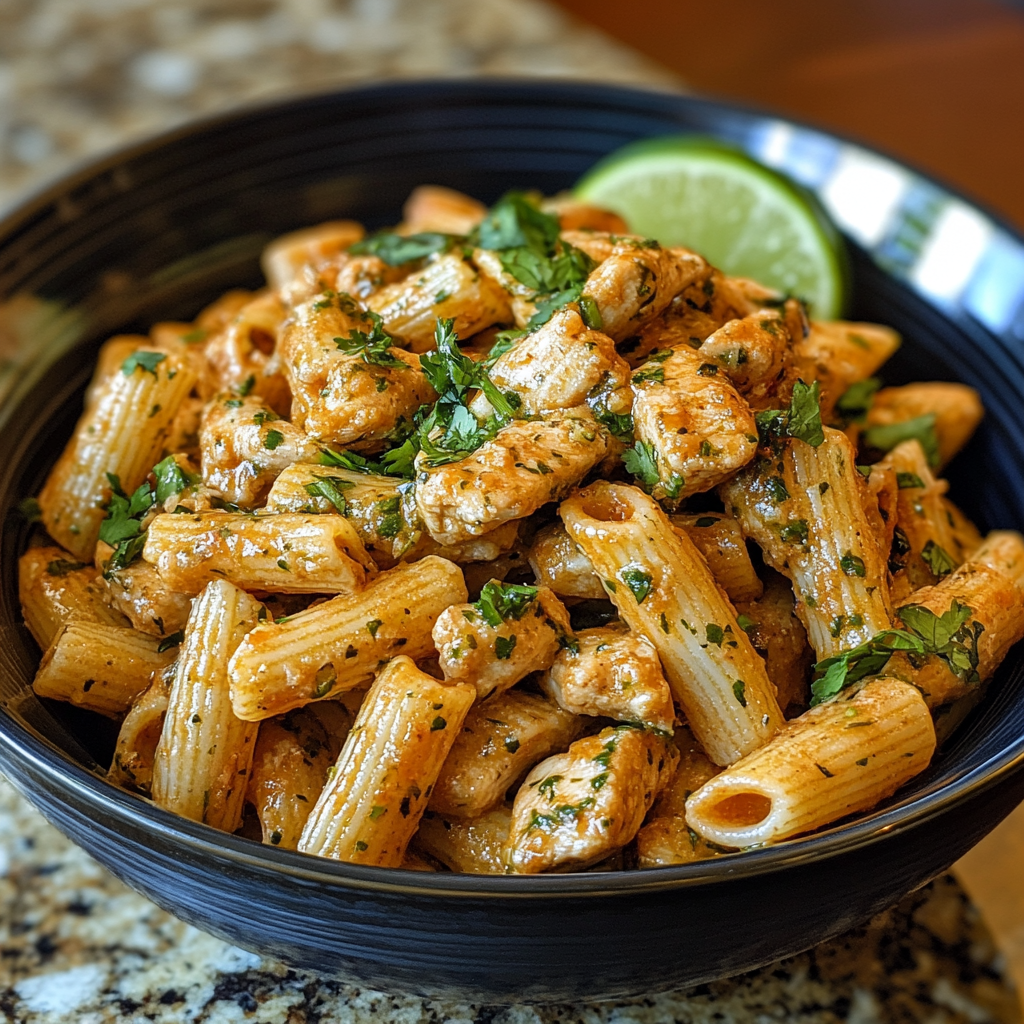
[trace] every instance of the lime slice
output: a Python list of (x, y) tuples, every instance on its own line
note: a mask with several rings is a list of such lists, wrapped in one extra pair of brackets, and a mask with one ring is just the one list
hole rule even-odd
[(581, 179), (574, 190), (578, 198), (623, 215), (633, 231), (654, 238), (666, 245), (679, 245), (695, 250), (728, 275), (747, 277), (807, 301), (815, 318), (827, 319), (839, 317), (846, 301), (847, 262), (842, 240), (815, 199), (806, 190), (721, 142), (696, 135), (646, 140), (623, 147), (600, 162)]

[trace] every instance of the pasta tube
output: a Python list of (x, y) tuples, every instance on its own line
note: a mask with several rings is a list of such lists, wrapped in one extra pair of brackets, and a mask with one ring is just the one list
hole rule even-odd
[(984, 412), (978, 393), (972, 388), (964, 384), (943, 382), (916, 382), (898, 387), (884, 388), (875, 394), (865, 421), (865, 429), (890, 426), (927, 416), (933, 417), (938, 450), (934, 466), (938, 472), (965, 446), (981, 422)]
[(549, 589), (523, 586), (505, 586), (493, 579), (483, 588), (479, 601), (474, 604), (453, 605), (441, 613), (433, 629), (433, 639), (439, 653), (440, 665), (446, 679), (474, 683), (481, 700), (493, 693), (502, 693), (531, 673), (550, 667), (560, 647), (573, 644), (568, 611)]
[(817, 448), (795, 438), (783, 442), (778, 458), (760, 459), (721, 486), (720, 494), (747, 536), (757, 541), (769, 565), (791, 578), (798, 601), (797, 610), (819, 661), (864, 642), (891, 626), (886, 557), (865, 511), (862, 478), (856, 469), (855, 454), (845, 433), (825, 427), (824, 440)]
[(779, 841), (823, 826), (852, 813), (869, 809), (926, 768), (936, 747), (935, 732), (930, 713), (917, 689), (896, 679), (881, 678), (871, 681), (851, 698), (819, 705), (787, 724), (770, 742), (705, 783), (686, 802), (686, 820), (706, 840), (733, 848)]
[(136, 697), (148, 687), (154, 673), (163, 669), (173, 659), (173, 652), (163, 652), (157, 639), (128, 628), (84, 620), (70, 619), (60, 629), (42, 659), (32, 686), (38, 696), (65, 701), (110, 717), (118, 717), (127, 711)]
[(476, 818), (449, 818), (428, 809), (424, 814), (414, 839), (414, 846), (456, 872), (479, 874), (505, 874), (505, 850), (511, 822), (511, 810), (507, 805), (502, 805)]
[(713, 513), (696, 515), (679, 515), (669, 516), (673, 526), (683, 529), (704, 557), (713, 575), (721, 588), (734, 603), (756, 600), (763, 594), (763, 585), (752, 564), (740, 524), (733, 518)]
[(461, 337), (468, 337), (496, 323), (507, 323), (512, 319), (507, 295), (499, 286), (476, 270), (459, 250), (430, 259), (420, 272), (404, 281), (381, 288), (367, 299), (367, 306), (382, 317), (388, 333), (400, 339), (414, 353), (427, 352), (433, 348), (436, 321), (440, 318), (454, 318), (454, 331)]
[(119, 370), (106, 381), (77, 424), (74, 435), (51, 472), (38, 498), (43, 523), (51, 537), (81, 560), (91, 559), (111, 492), (110, 475), (116, 476), (129, 496), (142, 482), (162, 453), (163, 444), (179, 407), (197, 379), (185, 362), (163, 352), (139, 349), (124, 360)]
[(22, 555), (18, 564), (19, 597), (25, 624), (42, 650), (46, 650), (63, 624), (72, 618), (117, 626), (128, 626), (128, 620), (104, 601), (104, 588), (97, 569), (91, 564), (76, 561), (69, 553), (57, 546), (31, 548)]
[(395, 867), (400, 866), (441, 769), (476, 695), (473, 687), (465, 684), (446, 685), (418, 670), (410, 657), (398, 656), (380, 671), (366, 698), (331, 775), (306, 824), (298, 848), (302, 852), (356, 863)]
[(434, 555), (379, 575), (362, 593), (335, 598), (290, 617), (287, 622), (261, 624), (246, 637), (232, 659), (229, 674), (234, 712), (245, 720), (258, 721), (364, 685), (383, 664), (400, 652), (418, 660), (435, 654), (431, 631), (442, 610), (466, 600), (467, 594), (461, 570), (453, 564)]
[(277, 238), (266, 247), (261, 256), (261, 266), (271, 288), (280, 289), (291, 283), (305, 266), (320, 267), (363, 238), (364, 230), (360, 223), (350, 220), (334, 220), (285, 234)]
[(148, 796), (151, 791), (154, 761), (167, 709), (170, 681), (174, 677), (173, 665), (155, 673), (150, 687), (134, 701), (120, 727), (112, 763), (107, 774), (108, 781), (124, 789), (133, 790)]
[(263, 606), (243, 591), (224, 580), (211, 582), (197, 598), (187, 624), (169, 694), (167, 711), (154, 762), (152, 790), (156, 805), (230, 833), (241, 825), (248, 773), (251, 768), (258, 726), (238, 719), (233, 713), (227, 682), (227, 664), (244, 635), (256, 626)]
[(435, 232), (458, 235), (468, 235), (472, 230), (487, 214), (487, 208), (477, 200), (459, 191), (436, 185), (420, 185), (413, 189), (403, 206), (403, 220), (402, 229), (408, 233)]
[(651, 868), (692, 862), (717, 856), (722, 850), (711, 846), (687, 824), (685, 804), (690, 795), (718, 774), (719, 770), (707, 757), (686, 728), (677, 731), (674, 740), (680, 752), (680, 761), (671, 779), (657, 798), (635, 840), (638, 868)]
[(641, 633), (631, 633), (615, 626), (582, 630), (576, 636), (577, 643), (560, 651), (548, 672), (539, 678), (541, 687), (561, 707), (577, 715), (605, 716), (624, 722), (636, 723), (672, 734), (675, 712), (670, 688), (663, 674), (657, 651)]
[(574, 870), (594, 864), (622, 848), (633, 839), (653, 801), (674, 773), (679, 754), (663, 735), (623, 725), (574, 742), (567, 752), (544, 760), (529, 773), (514, 800), (507, 852), (507, 866), (511, 873), (531, 874), (552, 870)]
[(183, 592), (195, 593), (212, 580), (223, 577), (240, 587), (285, 593), (350, 593), (360, 590), (376, 569), (353, 526), (342, 516), (284, 514), (261, 516), (214, 511), (194, 514), (160, 514), (150, 524), (143, 553), (145, 560), (155, 565), (165, 583)]
[(503, 803), (509, 787), (537, 762), (553, 753), (566, 749), (582, 727), (581, 720), (540, 696), (511, 690), (471, 709), (440, 772), (429, 803), (430, 809), (448, 817), (475, 818)]
[[(348, 731), (347, 727), (331, 736), (311, 707), (293, 711), (279, 718), (269, 719), (260, 724), (246, 796), (254, 806), (260, 821), (264, 844), (295, 850), (304, 826), (325, 784), (328, 770), (337, 757)], [(335, 705), (340, 716), (351, 721), (342, 707)]]
[(688, 538), (677, 533), (655, 501), (635, 487), (596, 482), (561, 504), (559, 512), (570, 535), (589, 556), (622, 617), (633, 631), (644, 634), (657, 649), (668, 681), (697, 738), (715, 763), (729, 764), (763, 744), (782, 723), (782, 715), (764, 665), (737, 621), (734, 610), (718, 589), (703, 557)]

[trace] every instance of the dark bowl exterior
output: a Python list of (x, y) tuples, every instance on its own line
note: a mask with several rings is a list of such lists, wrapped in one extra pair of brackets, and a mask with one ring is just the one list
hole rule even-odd
[[(202, 123), (109, 159), (58, 184), (0, 225), (0, 337), (7, 320), (31, 325), (0, 378), (0, 424), (9, 447), (0, 475), (0, 512), (5, 515), (0, 551), (0, 767), (52, 822), (127, 883), (183, 919), (251, 950), (373, 987), (505, 1001), (555, 1001), (624, 997), (724, 977), (805, 949), (858, 923), (947, 868), (1024, 799), (1024, 659), (1014, 650), (983, 701), (940, 752), (930, 770), (872, 815), (807, 839), (720, 860), (659, 870), (516, 878), (388, 871), (324, 861), (251, 843), (169, 815), (103, 781), (97, 762), (109, 754), (110, 732), (33, 697), (29, 684), (39, 655), (19, 620), (15, 563), (27, 534), (13, 507), (37, 488), (72, 427), (97, 344), (115, 330), (145, 329), (155, 319), (187, 318), (227, 287), (259, 284), (258, 251), (273, 234), (332, 217), (351, 216), (375, 226), (392, 222), (412, 185), (431, 180), (492, 200), (509, 187), (565, 188), (607, 151), (640, 137), (694, 130), (745, 143), (770, 121), (762, 116), (674, 95), (568, 83), (442, 82), (384, 86), (311, 98)], [(1004, 330), (923, 294), (875, 255), (853, 247), (853, 317), (892, 324), (907, 338), (886, 379), (961, 379), (980, 389), (988, 414), (984, 427), (955, 467), (955, 494), (983, 527), (1024, 527), (1024, 362), (1012, 323)]]

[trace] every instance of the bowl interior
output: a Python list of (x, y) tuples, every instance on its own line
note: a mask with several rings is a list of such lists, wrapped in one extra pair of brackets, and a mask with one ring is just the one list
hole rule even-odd
[[(282, 232), (335, 217), (352, 217), (375, 227), (397, 222), (402, 202), (413, 186), (427, 181), (461, 189), (489, 203), (513, 186), (553, 193), (570, 186), (596, 160), (626, 142), (653, 135), (695, 130), (729, 139), (798, 176), (827, 199), (828, 182), (806, 154), (807, 145), (828, 165), (821, 147), (864, 152), (830, 137), (758, 115), (678, 96), (573, 84), (433, 83), (369, 89), (310, 99), (207, 122), (129, 151), (67, 180), (28, 204), (0, 226), (0, 426), (10, 446), (0, 474), (0, 514), (4, 514), (0, 583), (0, 734), (41, 740), (55, 772), (73, 763), (90, 771), (108, 762), (116, 729), (99, 717), (36, 699), (29, 686), (39, 654), (20, 621), (15, 564), (29, 531), (15, 509), (19, 500), (36, 491), (73, 427), (96, 348), (112, 332), (146, 331), (155, 320), (187, 319), (228, 288), (259, 286), (258, 255), (268, 240)], [(971, 305), (968, 279), (956, 297), (923, 285), (912, 261), (894, 261), (887, 236), (868, 237), (849, 212), (832, 205), (851, 242), (854, 288), (849, 316), (890, 324), (902, 333), (905, 345), (880, 374), (886, 383), (942, 379), (965, 381), (980, 391), (988, 414), (978, 434), (949, 470), (952, 496), (980, 526), (1024, 529), (1024, 370), (1015, 309), (1003, 296), (980, 312)], [(886, 828), (949, 787), (985, 776), (1024, 751), (1024, 659), (1016, 649), (1002, 666), (985, 699), (940, 751), (930, 769), (873, 815), (838, 832)], [(951, 199), (931, 182), (900, 168), (914, 186)], [(714, 874), (726, 869), (712, 862), (670, 872)], [(994, 224), (991, 237), (1018, 245), (1024, 268), (1024, 245)], [(894, 212), (894, 232), (915, 213), (912, 205)], [(789, 151), (778, 144), (779, 125), (789, 130)], [(918, 255), (927, 254), (928, 233), (916, 242)]]

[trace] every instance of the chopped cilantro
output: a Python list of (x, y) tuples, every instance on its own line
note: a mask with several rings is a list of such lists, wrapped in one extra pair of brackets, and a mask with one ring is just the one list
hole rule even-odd
[(249, 375), (242, 383), (235, 388), (236, 393), (243, 398), (249, 395), (256, 383), (256, 379), (254, 375)]
[(156, 376), (156, 367), (167, 358), (163, 353), (139, 350), (127, 357), (121, 365), (121, 370), (124, 376), (131, 376), (134, 371), (139, 368)]
[(341, 491), (355, 486), (353, 482), (338, 477), (322, 476), (315, 476), (314, 480), (304, 484), (304, 490), (312, 497), (319, 497), (323, 498), (332, 504), (338, 513), (344, 515), (346, 510), (346, 501)]
[(41, 509), (37, 500), (35, 497), (28, 497), (19, 502), (17, 507), (20, 514), (26, 523), (33, 524), (41, 521), (42, 517)]
[(856, 576), (862, 578), (866, 576), (866, 568), (863, 559), (847, 551), (840, 557), (840, 567), (846, 576)]
[(757, 628), (757, 623), (744, 613), (740, 613), (737, 617), (737, 624), (743, 631), (748, 633), (752, 630)]
[(387, 368), (407, 368), (409, 365), (389, 351), (395, 343), (393, 338), (385, 332), (382, 319), (377, 313), (370, 311), (366, 315), (372, 326), (369, 332), (353, 329), (347, 338), (336, 337), (333, 339), (338, 349), (350, 355), (361, 356), (364, 362)]
[(348, 251), (355, 255), (369, 255), (376, 256), (389, 266), (398, 266), (425, 258), (431, 255), (447, 252), (458, 240), (458, 236), (434, 232), (426, 232), (409, 235), (400, 235), (387, 231), (382, 231), (351, 245)]
[(948, 553), (933, 540), (929, 540), (922, 549), (921, 557), (935, 576), (940, 577), (947, 575), (956, 568), (956, 564)]
[(162, 653), (172, 648), (180, 645), (184, 638), (184, 632), (180, 630), (163, 638), (160, 642), (157, 649), (158, 653)]
[(198, 482), (198, 478), (186, 472), (177, 462), (173, 456), (168, 456), (155, 465), (153, 471), (157, 485), (155, 494), (156, 502), (162, 505), (171, 497), (180, 494), (190, 486)]
[(105, 566), (105, 575), (126, 567), (140, 556), (145, 542), (145, 533), (140, 525), (142, 519), (154, 503), (155, 497), (148, 483), (143, 482), (130, 497), (124, 493), (117, 475), (107, 473), (112, 492), (111, 497), (106, 507), (107, 515), (100, 525), (99, 539), (114, 547), (115, 551)]
[(940, 461), (938, 440), (935, 430), (936, 417), (933, 412), (909, 420), (893, 424), (871, 426), (864, 430), (862, 437), (867, 447), (885, 452), (889, 451), (904, 441), (914, 439), (918, 440), (931, 467), (937, 467)]
[(651, 574), (635, 567), (628, 567), (621, 570), (617, 576), (628, 586), (638, 604), (642, 604), (653, 588), (653, 583)]
[(896, 474), (898, 489), (922, 488), (926, 486), (920, 476), (911, 472), (905, 472), (901, 471)]
[(848, 388), (836, 402), (836, 408), (845, 424), (863, 422), (871, 408), (875, 394), (882, 384), (877, 378), (872, 377), (855, 383)]
[(745, 697), (745, 681), (737, 679), (734, 683), (732, 687), (734, 695), (741, 707), (747, 707), (747, 701)]
[(48, 563), (46, 570), (47, 574), (54, 577), (63, 577), (71, 573), (82, 569), (86, 567), (88, 563), (74, 561), (70, 561), (65, 559), (56, 559)]
[(706, 638), (708, 642), (721, 648), (726, 633), (720, 625), (714, 623), (710, 623), (706, 625)]
[(444, 730), (447, 725), (446, 719), (440, 716), (437, 716), (432, 720), (430, 730), (431, 732), (436, 731)]
[(524, 585), (505, 584), (492, 580), (481, 589), (480, 596), (474, 607), (488, 625), (497, 629), (505, 621), (521, 619), (538, 595), (538, 588)]
[(266, 450), (275, 450), (284, 440), (284, 435), (279, 431), (275, 429), (271, 429), (264, 438), (263, 445)]
[(517, 640), (517, 636), (513, 634), (507, 638), (499, 636), (495, 638), (495, 655), (498, 660), (506, 660), (510, 658), (512, 653), (516, 646)]

